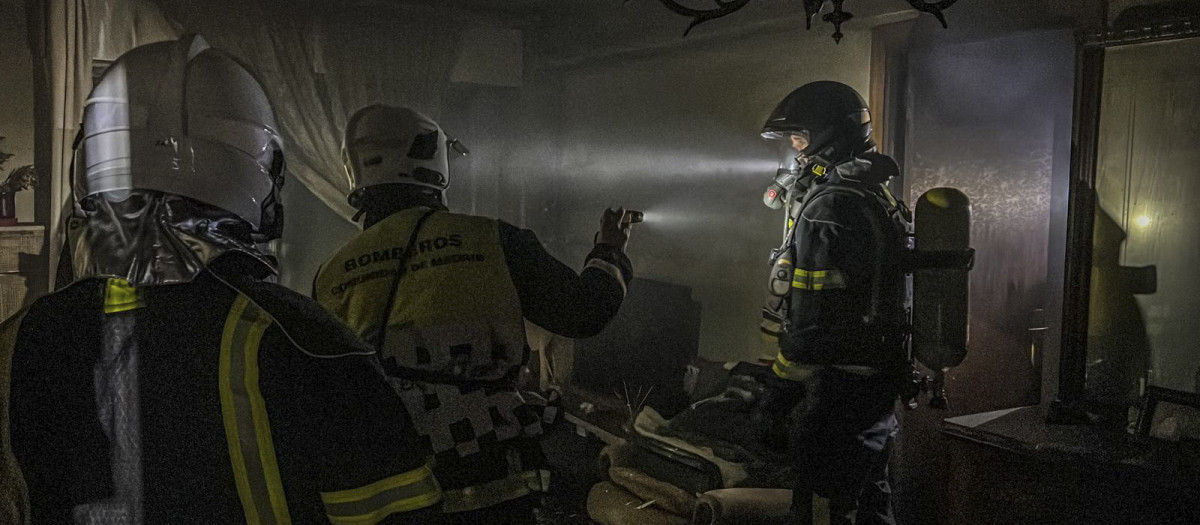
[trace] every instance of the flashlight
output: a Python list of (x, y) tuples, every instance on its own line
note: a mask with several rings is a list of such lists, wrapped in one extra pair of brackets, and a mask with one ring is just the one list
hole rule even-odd
[(457, 153), (461, 156), (466, 156), (470, 154), (470, 152), (467, 148), (461, 141), (456, 138), (450, 138), (446, 143), (449, 149)]
[(636, 223), (640, 223), (644, 221), (644, 212), (640, 211), (629, 210), (625, 212), (625, 217), (624, 222), (630, 224)]

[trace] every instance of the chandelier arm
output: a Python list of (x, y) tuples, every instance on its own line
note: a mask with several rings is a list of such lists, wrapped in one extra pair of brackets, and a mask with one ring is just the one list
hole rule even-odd
[(806, 25), (806, 30), (811, 30), (812, 22), (822, 9), (828, 0), (804, 0), (805, 17)]
[[(691, 23), (684, 32), (684, 36), (688, 35), (693, 28), (702, 23), (729, 15), (745, 7), (751, 0), (712, 0), (717, 6), (713, 8), (701, 9), (685, 6), (677, 0), (657, 0), (672, 12), (692, 19)], [(841, 37), (840, 25), (850, 19), (853, 15), (841, 9), (842, 0), (803, 0), (805, 15), (806, 29), (811, 29), (812, 23), (828, 2), (832, 1), (835, 7), (834, 11), (823, 18), (835, 26), (834, 39), (840, 41)], [(904, 0), (915, 10), (933, 15), (941, 24), (944, 29), (949, 27), (943, 11), (954, 5), (959, 0)], [(630, 0), (623, 0), (624, 4)]]
[(906, 0), (913, 8), (919, 11), (931, 14), (939, 21), (944, 29), (948, 27), (943, 11), (955, 4), (958, 0), (940, 0), (936, 2), (929, 2), (925, 0)]
[(718, 6), (712, 9), (698, 9), (685, 6), (674, 0), (659, 0), (662, 4), (670, 10), (680, 15), (689, 17), (693, 20), (684, 33), (684, 37), (698, 24), (726, 16), (735, 12), (746, 6), (750, 0), (713, 0)]

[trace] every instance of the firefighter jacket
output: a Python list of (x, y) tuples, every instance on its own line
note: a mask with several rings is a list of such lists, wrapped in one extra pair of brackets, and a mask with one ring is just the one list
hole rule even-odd
[(304, 523), (365, 524), (419, 521), (442, 497), (424, 451), (401, 404), (369, 359), (373, 351), (308, 298), (248, 276), (240, 254), (226, 254), (188, 283), (133, 288), (121, 279), (86, 279), (42, 298), (2, 326), (2, 361), (4, 424), (3, 503), (0, 512), (22, 512), (35, 523)]
[(803, 199), (794, 230), (791, 256), (794, 266), (788, 303), (786, 328), (780, 339), (780, 350), (773, 368), (781, 378), (795, 379), (808, 373), (808, 365), (823, 365), (892, 371), (908, 362), (904, 344), (906, 333), (906, 281), (904, 264), (907, 242), (907, 223), (900, 212), (900, 205), (881, 185), (847, 180), (834, 180), (816, 184)]
[[(446, 511), (471, 510), (523, 495), (520, 485), (543, 491), (548, 480), (534, 436), (541, 433), (541, 421), (518, 393), (514, 381), (529, 355), (522, 318), (562, 336), (578, 338), (597, 334), (617, 312), (633, 270), (624, 253), (606, 245), (596, 245), (580, 275), (548, 254), (533, 234), (498, 220), (421, 207), (404, 209), (374, 224), (337, 251), (319, 271), (314, 283), (314, 298), (380, 351), (381, 364), (408, 408), (416, 426), (437, 454), (437, 477), (447, 490)], [(467, 493), (493, 492), (492, 498), (461, 498)]]

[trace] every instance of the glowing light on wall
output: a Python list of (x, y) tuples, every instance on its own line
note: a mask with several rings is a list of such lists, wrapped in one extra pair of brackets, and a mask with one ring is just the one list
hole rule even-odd
[(1152, 219), (1147, 215), (1140, 215), (1134, 219), (1134, 224), (1139, 227), (1142, 228), (1148, 227), (1152, 222)]

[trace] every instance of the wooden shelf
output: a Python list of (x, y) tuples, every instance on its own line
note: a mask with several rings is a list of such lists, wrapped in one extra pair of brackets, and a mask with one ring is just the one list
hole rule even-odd
[(0, 233), (7, 232), (45, 232), (45, 226), (38, 224), (17, 224), (19, 225), (4, 226), (0, 226)]

